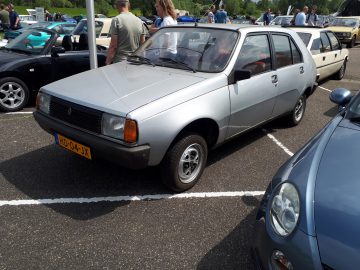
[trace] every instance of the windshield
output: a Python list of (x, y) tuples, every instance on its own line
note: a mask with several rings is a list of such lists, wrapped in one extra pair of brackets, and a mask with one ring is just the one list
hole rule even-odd
[(333, 22), (332, 20), (331, 26), (336, 26), (353, 27), (357, 27), (359, 25), (357, 20), (356, 19), (346, 18), (336, 18)]
[(44, 49), (51, 41), (54, 34), (53, 33), (40, 30), (33, 29), (29, 29), (17, 37), (6, 45), (5, 48), (11, 51), (21, 52), (29, 54), (41, 54), (41, 53)]
[[(163, 28), (158, 31), (139, 48), (133, 55), (143, 59), (148, 59), (147, 63), (158, 65), (184, 69), (185, 67), (194, 71), (207, 72), (219, 72), (223, 70), (227, 64), (234, 49), (239, 33), (235, 31), (219, 29), (197, 28)], [(133, 56), (130, 60), (134, 60)]]
[[(76, 26), (72, 33), (72, 35), (79, 35), (83, 33), (88, 33), (87, 20), (81, 20)], [(100, 35), (101, 31), (103, 27), (103, 22), (97, 21), (95, 21), (95, 32), (97, 39)]]
[(291, 21), (292, 17), (291, 16), (287, 17), (279, 16), (275, 18), (270, 22), (270, 25), (291, 25)]
[(351, 104), (347, 114), (346, 113), (346, 118), (357, 122), (360, 122), (360, 97), (358, 94), (355, 98), (355, 99)]

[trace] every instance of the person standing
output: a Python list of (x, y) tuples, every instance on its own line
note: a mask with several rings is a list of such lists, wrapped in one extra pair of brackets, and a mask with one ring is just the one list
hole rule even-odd
[(130, 5), (129, 0), (116, 0), (116, 6), (120, 14), (114, 18), (112, 20), (110, 29), (111, 39), (106, 60), (106, 65), (109, 65), (113, 63), (119, 62), (124, 60), (138, 48), (141, 44), (145, 42), (145, 37), (146, 31), (143, 24), (141, 20), (129, 11)]
[(316, 4), (315, 6), (314, 4), (311, 8), (310, 14), (309, 12), (306, 17), (306, 22), (308, 26), (317, 26), (318, 24), (318, 15), (316, 14), (317, 8)]
[(227, 13), (224, 9), (224, 4), (222, 4), (221, 3), (220, 8), (215, 14), (215, 23), (222, 23), (226, 24), (227, 22)]
[(5, 32), (6, 31), (10, 28), (10, 22), (9, 13), (5, 8), (5, 6), (6, 5), (2, 4), (0, 6), (0, 19), (2, 26)]
[(209, 10), (207, 17), (208, 17), (208, 23), (215, 23), (215, 17), (214, 13), (216, 9), (215, 6), (216, 5), (212, 5)]
[(308, 7), (306, 6), (304, 6), (303, 10), (296, 15), (295, 20), (295, 26), (306, 26), (306, 15), (308, 11)]
[(8, 6), (9, 13), (10, 27), (11, 29), (15, 30), (21, 28), (20, 23), (20, 18), (16, 11), (14, 10), (14, 6), (11, 2)]
[(263, 15), (264, 26), (265, 25), (269, 25), (271, 20), (271, 9), (269, 8)]

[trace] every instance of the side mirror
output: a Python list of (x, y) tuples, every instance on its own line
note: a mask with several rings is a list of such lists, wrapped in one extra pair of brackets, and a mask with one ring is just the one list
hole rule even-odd
[(238, 81), (239, 81), (251, 78), (251, 72), (250, 70), (242, 69), (235, 69), (231, 74), (228, 79), (228, 83), (229, 85), (234, 84)]
[(65, 51), (64, 47), (60, 46), (54, 46), (56, 47), (52, 47), (51, 52), (51, 56), (54, 57), (58, 57), (58, 54), (61, 53), (65, 53)]
[(337, 104), (342, 107), (345, 107), (350, 101), (352, 97), (352, 95), (350, 91), (344, 88), (337, 88), (331, 92), (330, 97), (329, 97), (331, 101)]

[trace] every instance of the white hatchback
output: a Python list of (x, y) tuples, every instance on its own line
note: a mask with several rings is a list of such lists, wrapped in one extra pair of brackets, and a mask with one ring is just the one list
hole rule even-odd
[(328, 77), (332, 76), (336, 79), (340, 80), (344, 77), (346, 68), (346, 64), (349, 58), (349, 51), (342, 47), (334, 32), (325, 28), (301, 27), (290, 27), (297, 32), (311, 53), (316, 65), (317, 71), (318, 81)]

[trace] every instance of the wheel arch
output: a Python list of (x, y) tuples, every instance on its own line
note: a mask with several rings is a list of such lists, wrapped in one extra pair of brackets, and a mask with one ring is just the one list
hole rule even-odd
[(14, 77), (18, 79), (19, 79), (25, 83), (28, 88), (30, 92), (34, 91), (33, 86), (31, 82), (30, 78), (28, 78), (19, 72), (13, 71), (5, 71), (0, 73), (0, 79), (7, 77)]

